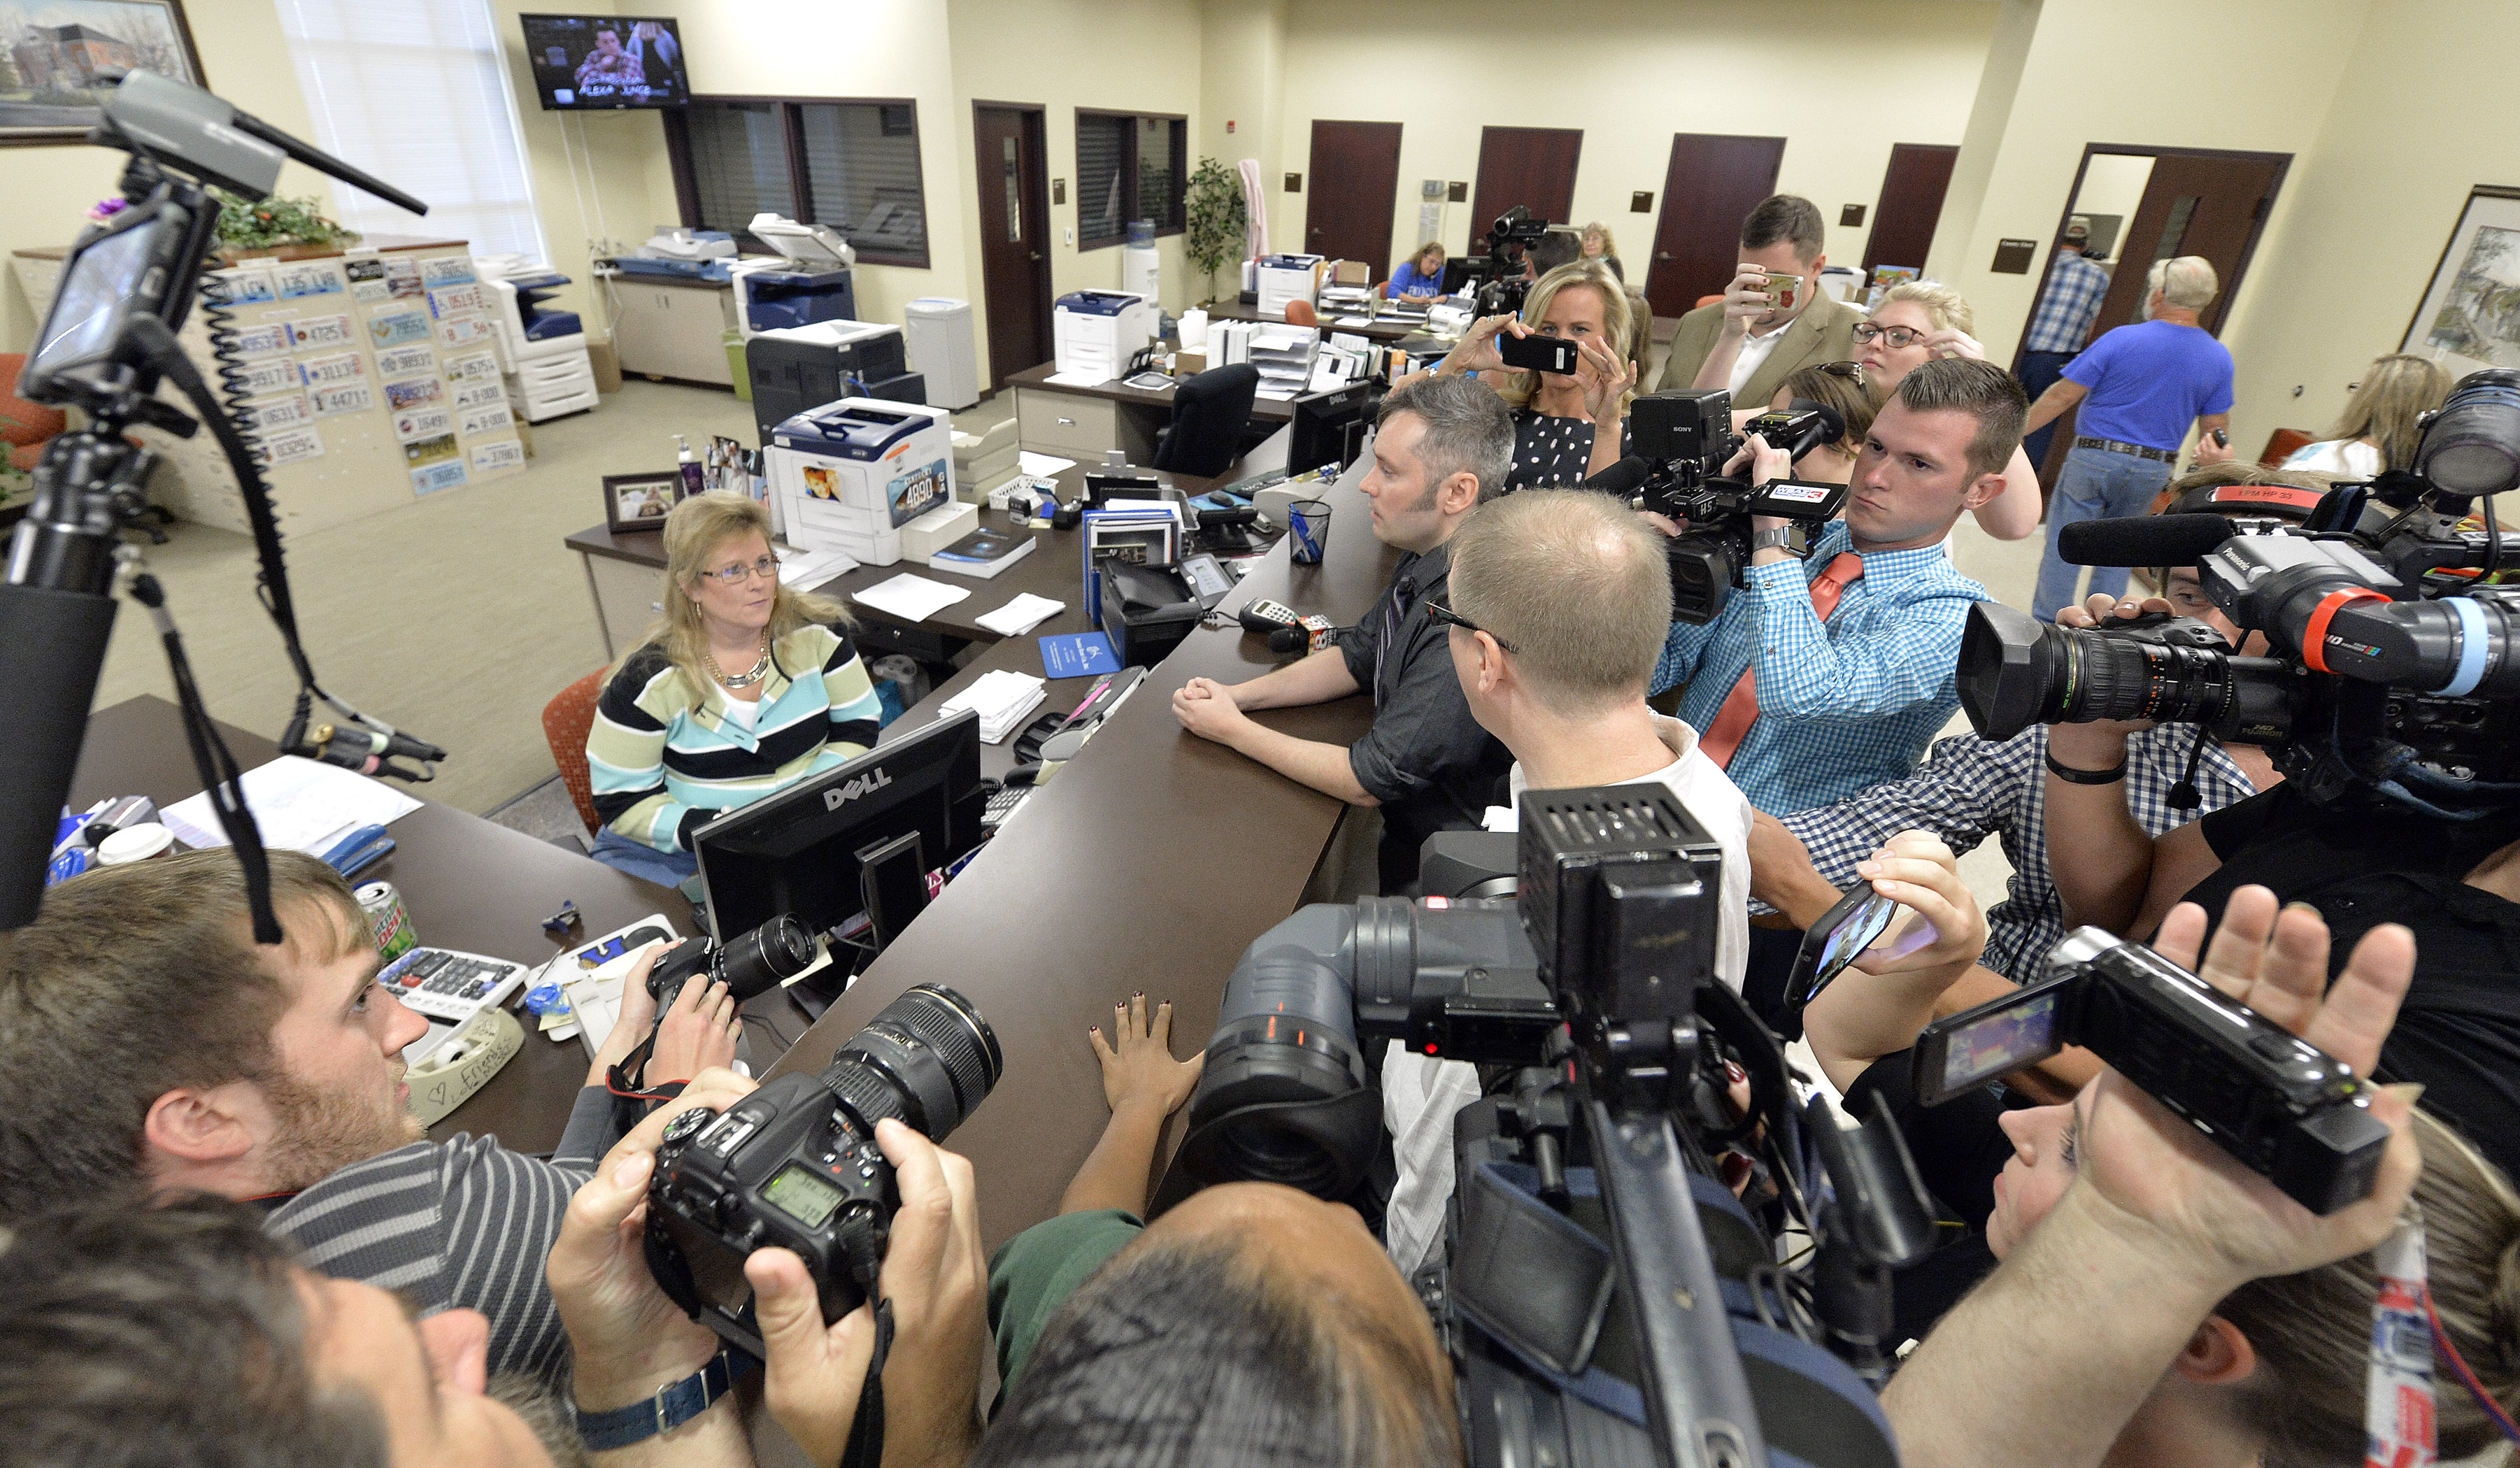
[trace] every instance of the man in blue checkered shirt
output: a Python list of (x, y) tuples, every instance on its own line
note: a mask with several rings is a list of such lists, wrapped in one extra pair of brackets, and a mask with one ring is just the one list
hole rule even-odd
[[(1785, 520), (1755, 518), (1752, 561), (1723, 613), (1705, 626), (1673, 625), (1652, 684), (1656, 692), (1687, 683), (1679, 711), (1755, 807), (1778, 816), (1837, 800), (1911, 771), (1958, 703), (1955, 669), (1967, 610), (1988, 593), (1953, 568), (1941, 546), (1958, 517), (2002, 492), (2003, 467), (2018, 444), (2027, 398), (2008, 373), (1983, 361), (1956, 358), (1927, 363), (1908, 374), (1877, 417), (1861, 451), (1842, 520), (1830, 523), (1799, 562), (1786, 550)], [(1787, 477), (1785, 454), (1755, 439), (1735, 465), (1755, 454), (1757, 481)], [(1746, 672), (1753, 674), (1754, 706), (1734, 693)], [(1834, 597), (1834, 608), (1823, 620), (1815, 596)], [(1842, 593), (1815, 583), (1842, 582)]]
[[(2023, 343), (2018, 375), (2026, 392), (2034, 401), (2057, 379), (2066, 365), (2083, 349), (2111, 282), (2110, 275), (2088, 257), (2088, 227), (2078, 220), (2070, 224), (2053, 260)], [(2048, 451), (2052, 423), (2025, 436), (2023, 449), (2032, 465), (2041, 465)]]

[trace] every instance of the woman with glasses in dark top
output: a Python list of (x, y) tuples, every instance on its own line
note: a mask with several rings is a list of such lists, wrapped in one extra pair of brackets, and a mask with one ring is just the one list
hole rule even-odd
[(605, 825), (591, 853), (598, 861), (662, 885), (677, 885), (698, 871), (691, 837), (707, 821), (862, 754), (877, 742), (879, 701), (848, 632), (848, 613), (837, 603), (781, 583), (765, 506), (739, 495), (707, 494), (683, 501), (664, 519), (663, 617), (609, 675), (586, 744), (594, 803)]
[[(1984, 360), (1984, 350), (1973, 335), (1974, 314), (1965, 299), (1948, 287), (1911, 280), (1888, 289), (1868, 319), (1853, 328), (1858, 363), (1875, 403), (1884, 402), (1910, 371), (1932, 359), (1952, 357)], [(2023, 540), (2038, 531), (2042, 506), (2035, 470), (2025, 454), (2016, 449), (2004, 471), (2005, 490), (1974, 512), (1982, 530), (1999, 540)]]

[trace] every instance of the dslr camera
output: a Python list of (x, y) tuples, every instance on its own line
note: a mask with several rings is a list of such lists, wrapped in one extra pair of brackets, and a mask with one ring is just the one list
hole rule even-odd
[(1004, 1071), (1003, 1052), (991, 1028), (970, 1001), (947, 987), (923, 984), (908, 989), (843, 1045), (819, 1077), (795, 1073), (776, 1077), (717, 1115), (698, 1108), (678, 1115), (664, 1131), (650, 1187), (644, 1247), (651, 1273), (669, 1298), (727, 1341), (760, 1357), (765, 1355), (743, 1263), (759, 1247), (794, 1250), (816, 1282), (825, 1321), (836, 1321), (874, 1293), (899, 1199), (894, 1171), (874, 1140), (877, 1122), (891, 1116), (940, 1143), (986, 1097)]
[[(2333, 487), (2302, 525), (2234, 521), (2211, 513), (2110, 522), (2170, 545), (2191, 536), (2177, 559), (2198, 558), (2202, 589), (2241, 628), (2266, 633), (2272, 656), (2240, 656), (2201, 622), (2153, 616), (2102, 629), (2060, 629), (1995, 602), (1976, 603), (1964, 633), (1957, 674), (1963, 707), (1983, 737), (2004, 740), (2031, 724), (2145, 719), (2198, 724), (2218, 738), (2271, 747), (2286, 777), (2322, 803), (2389, 804), (2444, 819), (2470, 819), (2520, 802), (2520, 589), (2489, 584), (2520, 543), (2493, 523), (2492, 496), (2520, 482), (2520, 373), (2493, 369), (2466, 377), (2426, 423), (2411, 471)], [(2482, 500), (2484, 531), (2460, 528), (2468, 508)]]
[(2346, 1066), (2145, 948), (2087, 926), (2070, 933), (2050, 954), (2048, 976), (2009, 995), (1927, 1026), (1913, 1049), (1913, 1089), (1920, 1103), (1933, 1106), (2075, 1045), (2085, 1046), (2302, 1205), (2322, 1217), (2368, 1195), (2389, 1137), (2388, 1128), (2367, 1110), (2370, 1088)]
[[(1755, 486), (1744, 479), (1725, 477), (1724, 469), (1745, 441), (1732, 431), (1730, 393), (1723, 390), (1681, 389), (1639, 396), (1628, 411), (1633, 454), (1587, 485), (1632, 496), (1636, 505), (1684, 522), (1688, 530), (1669, 544), (1674, 621), (1702, 625), (1721, 614), (1751, 557), (1751, 521), (1754, 516), (1777, 516), (1792, 521), (1805, 547), (1845, 504), (1846, 486), (1780, 480)], [(1750, 421), (1745, 429), (1796, 458), (1843, 437), (1845, 424), (1833, 408), (1804, 399), (1793, 399), (1785, 411), (1765, 413)]]
[(732, 998), (739, 1004), (804, 971), (819, 956), (815, 935), (794, 915), (783, 912), (724, 944), (704, 937), (684, 941), (658, 958), (650, 973), (649, 986), (660, 1015), (694, 975), (727, 984)]

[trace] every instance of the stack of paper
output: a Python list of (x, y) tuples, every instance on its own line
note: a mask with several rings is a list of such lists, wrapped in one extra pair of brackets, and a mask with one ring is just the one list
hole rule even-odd
[(844, 552), (836, 550), (805, 550), (783, 548), (779, 572), (782, 584), (809, 591), (858, 568), (860, 562)]
[(922, 621), (938, 611), (970, 596), (968, 589), (952, 587), (909, 573), (903, 573), (873, 587), (851, 593), (853, 601), (910, 622)]
[(1263, 398), (1289, 400), (1304, 393), (1319, 334), (1315, 328), (1262, 323), (1253, 330), (1249, 342), (1249, 360), (1259, 371), (1261, 379), (1256, 393)]
[(978, 625), (1007, 637), (1022, 635), (1064, 609), (1064, 602), (1023, 592), (997, 609), (974, 619)]
[(1046, 698), (1046, 680), (1007, 668), (986, 672), (968, 689), (940, 706), (940, 715), (949, 716), (968, 710), (977, 711), (984, 742), (999, 743), (1013, 734)]
[[(263, 844), (323, 857), (360, 826), (387, 824), (421, 806), (420, 801), (357, 773), (299, 757), (285, 755), (242, 775), (244, 802), (253, 816)], [(180, 841), (195, 849), (229, 845), (206, 791), (163, 808), (161, 821)]]

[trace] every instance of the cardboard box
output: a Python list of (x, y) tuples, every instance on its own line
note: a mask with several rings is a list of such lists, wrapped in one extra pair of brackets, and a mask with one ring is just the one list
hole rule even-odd
[(1371, 266), (1366, 262), (1343, 260), (1334, 262), (1330, 268), (1331, 285), (1363, 287), (1371, 284)]
[(1204, 350), (1183, 351), (1175, 353), (1174, 372), (1177, 378), (1194, 376), (1207, 370), (1208, 363), (1207, 354)]

